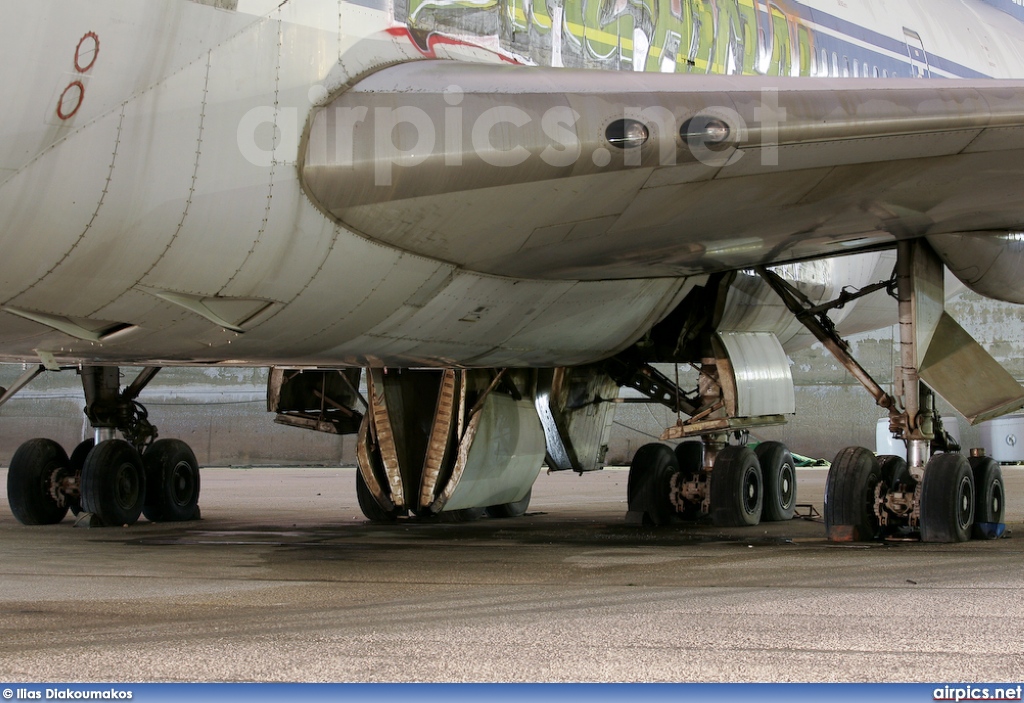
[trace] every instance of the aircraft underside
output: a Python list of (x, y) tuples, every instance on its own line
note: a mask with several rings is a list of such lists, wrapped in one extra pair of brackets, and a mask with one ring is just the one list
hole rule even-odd
[[(582, 473), (602, 469), (611, 420), (622, 387), (678, 413), (680, 422), (633, 456), (627, 489), (630, 521), (657, 525), (693, 519), (734, 527), (790, 519), (797, 501), (793, 457), (781, 443), (746, 446), (750, 432), (785, 421), (796, 410), (786, 351), (819, 341), (866, 387), (908, 448), (907, 460), (840, 446), (828, 478), (824, 517), (829, 540), (870, 540), (897, 532), (940, 543), (1001, 535), (1004, 500), (999, 465), (981, 454), (962, 457), (934, 412), (937, 394), (974, 423), (1024, 407), (1024, 389), (945, 312), (944, 271), (985, 296), (1022, 303), (1024, 83), (981, 80), (972, 68), (965, 81), (882, 80), (854, 57), (855, 82), (840, 78), (838, 54), (817, 53), (803, 19), (767, 8), (778, 43), (757, 76), (714, 75), (715, 61), (695, 55), (716, 31), (693, 2), (691, 58), (681, 51), (681, 33), (661, 31), (660, 60), (639, 53), (628, 62), (652, 73), (565, 69), (560, 46), (545, 38), (550, 67), (512, 50), (535, 39), (448, 35), (417, 28), (416, 21), (444, 21), (452, 3), (404, 8), (405, 22), (372, 2), (267, 2), (262, 14), (246, 16), (235, 2), (103, 2), (72, 8), (56, 2), (21, 5), (25, 24), (62, 30), (17, 32), (0, 50), (8, 101), (24, 107), (0, 131), (0, 359), (34, 365), (0, 396), (0, 406), (42, 373), (61, 369), (81, 374), (92, 437), (72, 448), (41, 437), (22, 444), (11, 461), (7, 489), (12, 512), (24, 524), (59, 523), (70, 510), (101, 526), (199, 518), (200, 471), (187, 443), (160, 437), (138, 398), (164, 364), (270, 366), (268, 407), (285, 425), (358, 437), (358, 502), (369, 521), (521, 516), (541, 468)], [(896, 388), (888, 393), (852, 358), (842, 335), (896, 322), (902, 330)], [(906, 58), (882, 46), (896, 76), (930, 76), (921, 33), (902, 26), (895, 42), (916, 41)], [(699, 371), (696, 387), (683, 387), (655, 364), (689, 365)], [(754, 46), (728, 48), (715, 52), (738, 72)], [(119, 366), (146, 366), (124, 389)], [(787, 36), (802, 38), (782, 55)]]
[[(795, 464), (788, 448), (774, 441), (747, 447), (750, 432), (782, 422), (796, 410), (785, 349), (774, 332), (750, 330), (751, 297), (766, 306), (770, 294), (857, 378), (889, 414), (892, 433), (907, 442), (909, 457), (877, 456), (863, 447), (839, 448), (828, 477), (824, 516), (829, 540), (871, 540), (896, 534), (942, 543), (1001, 536), (1005, 501), (999, 464), (975, 450), (968, 459), (943, 429), (934, 405), (937, 391), (974, 423), (1024, 406), (1024, 390), (944, 312), (943, 264), (931, 246), (920, 241), (900, 244), (892, 277), (830, 299), (811, 300), (786, 278), (771, 270), (708, 277), (640, 341), (606, 360), (574, 367), (271, 369), (267, 405), (281, 423), (313, 431), (357, 435), (358, 470), (355, 489), (365, 518), (374, 522), (414, 519), (466, 521), (482, 517), (518, 517), (527, 511), (533, 484), (541, 470), (586, 472), (602, 469), (613, 415), (622, 387), (636, 390), (645, 402), (662, 404), (679, 413), (680, 423), (666, 429), (661, 442), (642, 446), (632, 459), (627, 490), (629, 522), (652, 525), (705, 520), (722, 527), (792, 519), (797, 503)], [(15, 452), (8, 475), (8, 498), (13, 514), (26, 525), (60, 522), (69, 510), (96, 525), (131, 525), (142, 515), (158, 522), (199, 518), (199, 467), (187, 443), (159, 437), (137, 398), (160, 367), (148, 367), (123, 390), (117, 366), (79, 366), (94, 436), (69, 452), (47, 438), (29, 440)], [(901, 325), (901, 362), (894, 396), (883, 390), (851, 356), (829, 315), (884, 296), (892, 297)], [(690, 365), (700, 370), (697, 388), (684, 388), (653, 365), (658, 362)], [(0, 395), (0, 405), (46, 369), (41, 364)], [(893, 257), (880, 257), (875, 270), (892, 262)]]

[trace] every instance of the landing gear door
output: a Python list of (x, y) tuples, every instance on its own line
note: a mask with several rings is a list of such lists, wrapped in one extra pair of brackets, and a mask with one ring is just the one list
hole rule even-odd
[(733, 417), (753, 417), (777, 415), (790, 415), (795, 413), (795, 392), (788, 358), (781, 344), (773, 333), (720, 332), (715, 336), (716, 353), (720, 360), (727, 360), (731, 369), (732, 393), (726, 392), (726, 404), (735, 406), (728, 409)]

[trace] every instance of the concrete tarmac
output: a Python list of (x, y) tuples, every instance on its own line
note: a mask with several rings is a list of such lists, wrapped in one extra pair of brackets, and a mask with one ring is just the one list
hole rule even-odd
[[(619, 469), (581, 476), (541, 475), (528, 516), (509, 520), (485, 519), (469, 524), (399, 522), (392, 526), (367, 525), (356, 507), (353, 469), (204, 469), (201, 521), (179, 524), (140, 523), (131, 528), (75, 529), (70, 516), (59, 526), (26, 527), (16, 524), (3, 500), (0, 519), (0, 681), (443, 681), (897, 681), (1022, 683), (1024, 673), (1024, 469), (1006, 469), (1011, 539), (950, 545), (893, 542), (855, 545), (829, 545), (820, 521), (801, 520), (737, 530), (683, 524), (655, 530), (624, 525), (626, 472)], [(800, 500), (822, 510), (823, 469), (799, 471)]]

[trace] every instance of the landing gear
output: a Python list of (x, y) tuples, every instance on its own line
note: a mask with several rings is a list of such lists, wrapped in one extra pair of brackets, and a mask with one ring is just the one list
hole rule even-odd
[(920, 502), (921, 539), (925, 542), (963, 542), (969, 540), (974, 519), (975, 491), (973, 474), (966, 458), (958, 454), (938, 454), (930, 460), (924, 477)]
[(532, 495), (532, 487), (521, 500), (514, 502), (490, 506), (485, 509), (486, 514), (490, 517), (495, 518), (506, 518), (519, 517), (525, 514), (528, 508)]
[[(944, 430), (935, 406), (935, 392), (941, 392), (944, 398), (973, 423), (1000, 416), (1024, 405), (1024, 388), (944, 311), (943, 262), (923, 240), (900, 240), (894, 277), (855, 293), (844, 292), (835, 302), (816, 306), (777, 274), (762, 268), (757, 270), (796, 316), (861, 383), (889, 414), (891, 432), (907, 444), (907, 460), (893, 456), (875, 457), (866, 449), (855, 447), (840, 451), (829, 472), (825, 502), (827, 538), (834, 541), (872, 540), (896, 530), (906, 533), (919, 533), (924, 542), (964, 542), (974, 536), (991, 539), (1003, 534), (1002, 483), (998, 465), (981, 455), (969, 461), (958, 453), (960, 448)], [(827, 312), (871, 291), (886, 289), (899, 303), (900, 363), (896, 371), (894, 395), (889, 394), (851, 357), (848, 346), (837, 334)]]
[(408, 512), (395, 509), (387, 510), (381, 506), (371, 493), (360, 471), (356, 470), (356, 490), (357, 502), (364, 517), (371, 522), (385, 524), (395, 522), (400, 515)]
[(825, 496), (825, 513), (826, 535), (832, 541), (863, 541), (875, 539), (879, 535), (880, 525), (874, 509), (876, 489), (881, 479), (881, 472), (875, 455), (863, 447), (850, 447), (841, 451), (833, 462), (827, 478)]
[(199, 468), (194, 454), (187, 444), (179, 440), (161, 438), (147, 448), (142, 458), (145, 470), (146, 496), (142, 511), (147, 519), (154, 522), (167, 521), (185, 521), (197, 518), (200, 483)]
[(670, 499), (670, 489), (672, 477), (679, 471), (675, 453), (666, 445), (654, 443), (642, 446), (635, 454), (630, 467), (627, 484), (627, 497), (631, 521), (654, 526), (665, 525), (670, 521), (675, 511)]
[(1001, 468), (992, 458), (971, 456), (969, 460), (973, 474), (976, 500), (973, 533), (975, 539), (986, 540), (997, 539), (1002, 536), (1005, 530), (1004, 520), (1005, 506)]
[(755, 453), (746, 447), (729, 446), (720, 451), (715, 461), (710, 483), (711, 511), (712, 522), (717, 526), (728, 527), (752, 526), (758, 524), (761, 518), (763, 503), (763, 484), (760, 464)]
[[(791, 520), (796, 508), (796, 476), (791, 452), (779, 442), (764, 442), (755, 451), (743, 446), (752, 428), (785, 423), (782, 415), (767, 414), (772, 408), (789, 412), (791, 385), (788, 377), (752, 380), (737, 371), (737, 363), (746, 363), (750, 358), (767, 359), (781, 367), (788, 368), (781, 346), (773, 335), (735, 334), (726, 337), (716, 336), (706, 343), (707, 354), (699, 367), (698, 389), (684, 393), (677, 384), (649, 366), (622, 381), (650, 398), (690, 417), (665, 431), (662, 440), (683, 439), (674, 451), (661, 444), (647, 444), (638, 450), (631, 464), (628, 487), (629, 509), (627, 521), (636, 524), (663, 525), (675, 519), (698, 520), (708, 515), (714, 525), (724, 527), (752, 526), (764, 521)], [(773, 398), (773, 403), (753, 405), (751, 389), (755, 387)], [(736, 380), (742, 375), (745, 383), (741, 386)]]
[(473, 370), (400, 370), (369, 369), (367, 407), (358, 435), (357, 499), (364, 516), (374, 522), (390, 522), (410, 513), (421, 519), (464, 523), (484, 516), (515, 517), (525, 513), (535, 481), (545, 457), (545, 435), (534, 401), (526, 398), (537, 395), (538, 380), (534, 372), (489, 369)]
[(106, 525), (132, 525), (137, 521), (142, 511), (146, 489), (146, 477), (141, 457), (135, 448), (124, 440), (111, 439), (100, 442), (87, 456), (82, 473), (82, 506), (85, 512), (94, 514)]
[[(148, 420), (146, 409), (135, 399), (160, 369), (153, 367), (145, 368), (132, 384), (121, 391), (119, 368), (85, 366), (80, 371), (86, 398), (85, 413), (94, 429), (95, 437), (81, 442), (68, 457), (64, 449), (50, 439), (34, 439), (23, 444), (14, 455), (8, 475), (8, 498), (13, 514), (22, 524), (49, 524), (60, 522), (69, 510), (78, 515), (81, 510), (91, 514), (90, 525), (132, 525), (144, 511), (149, 520), (175, 521), (196, 519), (198, 515), (199, 471), (194, 455), (187, 445), (177, 440), (156, 440), (157, 430)], [(125, 439), (114, 437), (119, 432)]]
[(26, 525), (42, 525), (59, 523), (67, 514), (69, 507), (62, 490), (65, 483), (72, 478), (67, 455), (61, 446), (49, 439), (32, 439), (21, 445), (11, 459), (7, 481), (7, 491), (10, 508), (16, 520)]
[(760, 465), (764, 486), (764, 495), (761, 521), (767, 522), (776, 522), (792, 520), (795, 514), (797, 489), (794, 461), (791, 452), (780, 442), (763, 442), (756, 447), (755, 453)]

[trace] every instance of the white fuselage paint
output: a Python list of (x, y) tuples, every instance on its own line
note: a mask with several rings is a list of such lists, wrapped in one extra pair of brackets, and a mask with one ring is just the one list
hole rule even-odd
[[(578, 364), (608, 356), (632, 343), (680, 301), (697, 280), (535, 281), (481, 275), (372, 242), (328, 219), (304, 196), (297, 172), (298, 140), (311, 108), (367, 72), (396, 61), (424, 58), (408, 38), (394, 32), (393, 12), (335, 0), (247, 0), (199, 3), (188, 0), (100, 0), (72, 3), (39, 0), (6, 10), (9, 38), (0, 48), (0, 89), (9, 108), (0, 128), (0, 361), (35, 361), (41, 353), (66, 362), (331, 365), (553, 366)], [(817, 2), (807, 3), (888, 36), (911, 24), (930, 43), (941, 43), (960, 64), (997, 77), (1021, 75), (1021, 42), (999, 35), (994, 25), (1001, 13), (979, 1), (875, 2)], [(844, 286), (870, 283), (886, 265), (878, 253), (792, 266), (789, 274), (822, 301)], [(733, 304), (731, 328), (773, 331), (792, 346), (806, 341), (781, 307), (739, 297)], [(434, 57), (478, 61), (509, 59), (495, 38), (474, 36), (433, 45)]]

